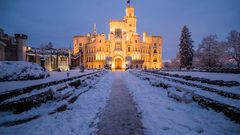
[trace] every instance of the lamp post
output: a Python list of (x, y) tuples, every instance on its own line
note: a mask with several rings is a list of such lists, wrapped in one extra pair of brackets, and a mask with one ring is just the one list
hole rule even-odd
[(79, 53), (79, 67), (81, 72), (84, 72), (84, 67), (82, 63), (82, 50), (80, 50)]

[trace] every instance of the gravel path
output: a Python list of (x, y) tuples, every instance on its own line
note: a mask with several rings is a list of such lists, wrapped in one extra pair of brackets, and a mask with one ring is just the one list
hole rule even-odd
[(114, 82), (113, 80), (112, 90), (110, 94), (109, 100), (108, 100), (105, 108), (102, 113), (100, 117), (100, 121), (98, 124), (98, 129), (97, 134), (100, 135), (143, 135), (144, 133), (144, 129), (141, 122), (140, 118), (140, 114), (139, 114), (135, 104), (134, 105), (133, 99), (125, 85), (121, 77), (119, 72), (112, 73), (115, 77)]

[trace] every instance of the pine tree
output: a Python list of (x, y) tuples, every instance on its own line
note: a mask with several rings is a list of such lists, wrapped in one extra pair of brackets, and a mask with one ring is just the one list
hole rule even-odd
[(180, 39), (179, 49), (180, 57), (180, 66), (181, 64), (180, 68), (190, 68), (192, 66), (193, 56), (193, 52), (194, 52), (192, 43), (193, 43), (192, 39), (191, 38), (191, 32), (190, 34), (189, 30), (186, 25), (185, 25), (182, 30), (181, 36)]

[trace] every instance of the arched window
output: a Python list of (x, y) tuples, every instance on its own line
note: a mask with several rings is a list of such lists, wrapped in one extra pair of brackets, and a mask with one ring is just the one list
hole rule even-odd
[(157, 53), (157, 51), (158, 50), (154, 49), (154, 53)]

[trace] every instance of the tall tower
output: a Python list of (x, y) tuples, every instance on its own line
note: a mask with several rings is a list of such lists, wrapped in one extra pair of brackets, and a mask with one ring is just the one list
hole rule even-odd
[(130, 0), (127, 0), (126, 10), (126, 14), (124, 18), (124, 19), (126, 22), (126, 31), (128, 35), (129, 36), (130, 36), (135, 33), (136, 33), (136, 25), (137, 19), (134, 13), (134, 7), (132, 6), (130, 6)]

